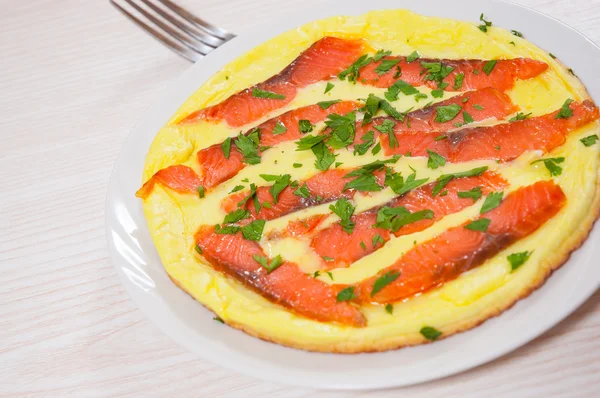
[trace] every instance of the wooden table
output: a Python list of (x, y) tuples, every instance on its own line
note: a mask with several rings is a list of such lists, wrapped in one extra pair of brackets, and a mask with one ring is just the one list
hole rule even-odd
[[(112, 165), (128, 132), (163, 87), (190, 65), (157, 43), (112, 8), (107, 1), (56, 0), (0, 1), (0, 121), (0, 179), (2, 186), (0, 197), (0, 396), (157, 396), (212, 396), (343, 397), (356, 396), (399, 397), (600, 397), (600, 291), (562, 323), (533, 342), (503, 358), (469, 372), (430, 383), (397, 390), (363, 393), (325, 393), (271, 384), (218, 367), (182, 350), (144, 318), (121, 286), (107, 254), (104, 233), (104, 199)], [(235, 32), (269, 22), (275, 12), (318, 5), (319, 0), (205, 0), (183, 4), (209, 20)], [(579, 29), (596, 43), (600, 43), (600, 0), (518, 0)]]

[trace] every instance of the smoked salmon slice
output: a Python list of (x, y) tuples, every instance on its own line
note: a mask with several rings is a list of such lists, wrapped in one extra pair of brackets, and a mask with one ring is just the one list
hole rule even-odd
[(528, 150), (539, 150), (547, 152), (565, 143), (567, 134), (599, 118), (599, 111), (595, 104), (589, 100), (581, 102), (573, 102), (568, 106), (573, 115), (565, 118), (557, 117), (562, 110), (556, 111), (550, 114), (487, 127), (468, 128), (449, 133), (445, 139), (439, 140), (438, 134), (425, 131), (407, 132), (400, 127), (395, 128), (396, 141), (393, 148), (390, 144), (389, 136), (381, 136), (381, 144), (386, 155), (411, 153), (412, 156), (427, 156), (429, 150), (444, 157), (448, 162), (461, 162), (482, 159), (491, 159), (507, 162), (513, 160)]
[[(445, 186), (446, 192), (442, 195), (433, 196), (432, 193), (435, 183), (428, 184), (408, 192), (404, 195), (396, 198), (384, 205), (371, 209), (352, 217), (355, 226), (352, 233), (347, 233), (339, 222), (319, 231), (311, 240), (311, 246), (316, 253), (324, 259), (323, 266), (328, 269), (350, 266), (354, 262), (382, 247), (390, 238), (392, 233), (396, 236), (405, 235), (424, 230), (445, 216), (462, 210), (472, 205), (480, 197), (494, 191), (501, 191), (507, 186), (507, 182), (501, 177), (495, 173), (487, 172), (482, 175), (455, 179)], [(384, 207), (391, 208), (398, 208), (403, 207), (411, 213), (430, 211), (434, 214), (430, 218), (426, 218), (404, 225), (394, 232), (387, 228), (377, 227), (378, 221), (378, 214)]]
[[(270, 186), (261, 186), (256, 189), (256, 197), (261, 206), (257, 213), (254, 200), (247, 200), (244, 205), (246, 210), (250, 212), (250, 219), (272, 220), (302, 209), (343, 198), (350, 198), (357, 192), (352, 189), (344, 190), (345, 185), (352, 180), (344, 177), (352, 170), (344, 169), (331, 169), (320, 173), (302, 182), (298, 182), (296, 187), (289, 185), (279, 193), (276, 204), (272, 195)], [(240, 192), (225, 198), (222, 204), (222, 209), (229, 213), (239, 208), (239, 204), (249, 196), (250, 192)], [(296, 191), (306, 185), (309, 195), (303, 195)], [(270, 204), (265, 207), (265, 202)]]
[[(286, 141), (301, 139), (300, 121), (305, 120), (313, 124), (323, 121), (329, 114), (345, 114), (359, 108), (359, 103), (352, 101), (342, 101), (324, 109), (317, 105), (312, 105), (293, 110), (269, 120), (258, 126), (260, 133), (260, 147), (270, 147)], [(223, 143), (216, 144), (199, 151), (197, 155), (199, 163), (203, 172), (203, 186), (208, 189), (213, 187), (235, 176), (246, 166), (241, 153), (235, 145), (236, 138), (233, 138), (229, 145), (230, 150), (227, 158), (223, 150)], [(255, 129), (246, 132), (247, 135)]]
[(146, 199), (153, 189), (155, 184), (159, 183), (179, 193), (190, 193), (197, 192), (198, 188), (203, 184), (200, 178), (194, 170), (187, 166), (181, 165), (174, 165), (158, 171), (136, 192), (136, 196), (142, 199)]
[[(511, 89), (514, 85), (516, 79), (524, 80), (534, 78), (548, 69), (548, 65), (543, 62), (526, 58), (522, 58), (502, 60), (477, 60), (417, 59), (411, 62), (407, 61), (406, 57), (386, 56), (380, 60), (369, 64), (359, 70), (359, 81), (366, 84), (384, 88), (392, 86), (399, 78), (413, 86), (425, 85), (434, 89), (442, 87), (448, 91), (464, 91), (492, 87), (504, 91)], [(382, 73), (382, 64), (388, 64), (395, 63), (394, 67)]]
[(282, 108), (293, 100), (297, 93), (298, 89), (319, 81), (331, 79), (350, 65), (364, 51), (364, 42), (360, 40), (355, 40), (332, 37), (324, 37), (315, 43), (278, 74), (261, 83), (235, 94), (218, 104), (195, 112), (183, 118), (177, 124), (186, 124), (195, 123), (201, 120), (209, 120), (214, 121), (225, 120), (230, 126), (237, 127), (253, 122), (273, 111)]
[(485, 221), (488, 227), (467, 228), (471, 223), (452, 228), (433, 239), (418, 245), (409, 251), (394, 264), (384, 269), (377, 275), (362, 281), (354, 288), (359, 302), (388, 303), (398, 301), (438, 286), (459, 276), (464, 272), (476, 267), (517, 241), (531, 234), (560, 211), (566, 201), (566, 197), (561, 188), (551, 180), (539, 182), (519, 189), (510, 194), (494, 209), (482, 215), (478, 221)]
[(366, 319), (357, 308), (345, 301), (338, 302), (336, 298), (336, 290), (325, 283), (302, 272), (295, 263), (284, 262), (271, 271), (259, 263), (259, 259), (269, 260), (260, 246), (257, 242), (244, 239), (241, 232), (231, 235), (215, 233), (213, 226), (202, 226), (195, 235), (195, 240), (205, 259), (209, 261), (216, 269), (234, 278), (276, 304), (282, 305), (308, 318), (323, 322), (334, 322), (354, 327), (362, 327), (366, 325)]

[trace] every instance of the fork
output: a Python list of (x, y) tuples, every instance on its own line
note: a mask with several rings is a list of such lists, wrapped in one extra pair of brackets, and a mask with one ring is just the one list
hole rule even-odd
[[(197, 61), (222, 44), (236, 36), (207, 22), (169, 0), (110, 0), (111, 4), (114, 6), (128, 18), (174, 52), (192, 62)], [(128, 6), (119, 4), (126, 2)]]

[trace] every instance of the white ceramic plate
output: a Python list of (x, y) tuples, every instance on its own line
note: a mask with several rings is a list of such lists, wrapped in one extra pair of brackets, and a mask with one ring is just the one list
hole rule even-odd
[(149, 234), (140, 201), (134, 194), (140, 185), (145, 156), (155, 134), (183, 102), (207, 79), (227, 63), (259, 44), (285, 31), (313, 20), (341, 14), (360, 14), (376, 9), (406, 8), (421, 14), (473, 21), (483, 12), (498, 26), (523, 32), (528, 40), (553, 53), (575, 70), (594, 98), (600, 99), (600, 80), (596, 77), (600, 66), (600, 49), (579, 33), (554, 19), (527, 8), (499, 1), (465, 0), (457, 7), (455, 3), (444, 0), (344, 0), (341, 8), (339, 2), (325, 3), (317, 9), (299, 11), (278, 20), (286, 23), (261, 28), (236, 38), (197, 63), (170, 85), (157, 102), (144, 115), (125, 143), (112, 174), (106, 202), (106, 228), (110, 255), (126, 289), (144, 313), (164, 332), (184, 347), (210, 361), (246, 374), (276, 382), (319, 388), (352, 389), (383, 388), (413, 384), (454, 374), (498, 358), (535, 338), (567, 316), (585, 301), (600, 286), (600, 268), (596, 265), (600, 254), (600, 227), (596, 227), (582, 248), (536, 292), (501, 315), (468, 332), (428, 345), (381, 353), (349, 355), (310, 353), (265, 342), (213, 321), (213, 314), (191, 298), (171, 282), (163, 268)]

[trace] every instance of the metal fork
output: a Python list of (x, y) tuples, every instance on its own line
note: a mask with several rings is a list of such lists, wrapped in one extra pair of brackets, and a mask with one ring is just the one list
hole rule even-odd
[[(169, 0), (109, 0), (112, 4), (128, 18), (155, 38), (179, 55), (192, 62), (196, 62), (207, 54), (227, 41), (236, 36), (207, 22)], [(118, 3), (127, 3), (122, 5)]]

